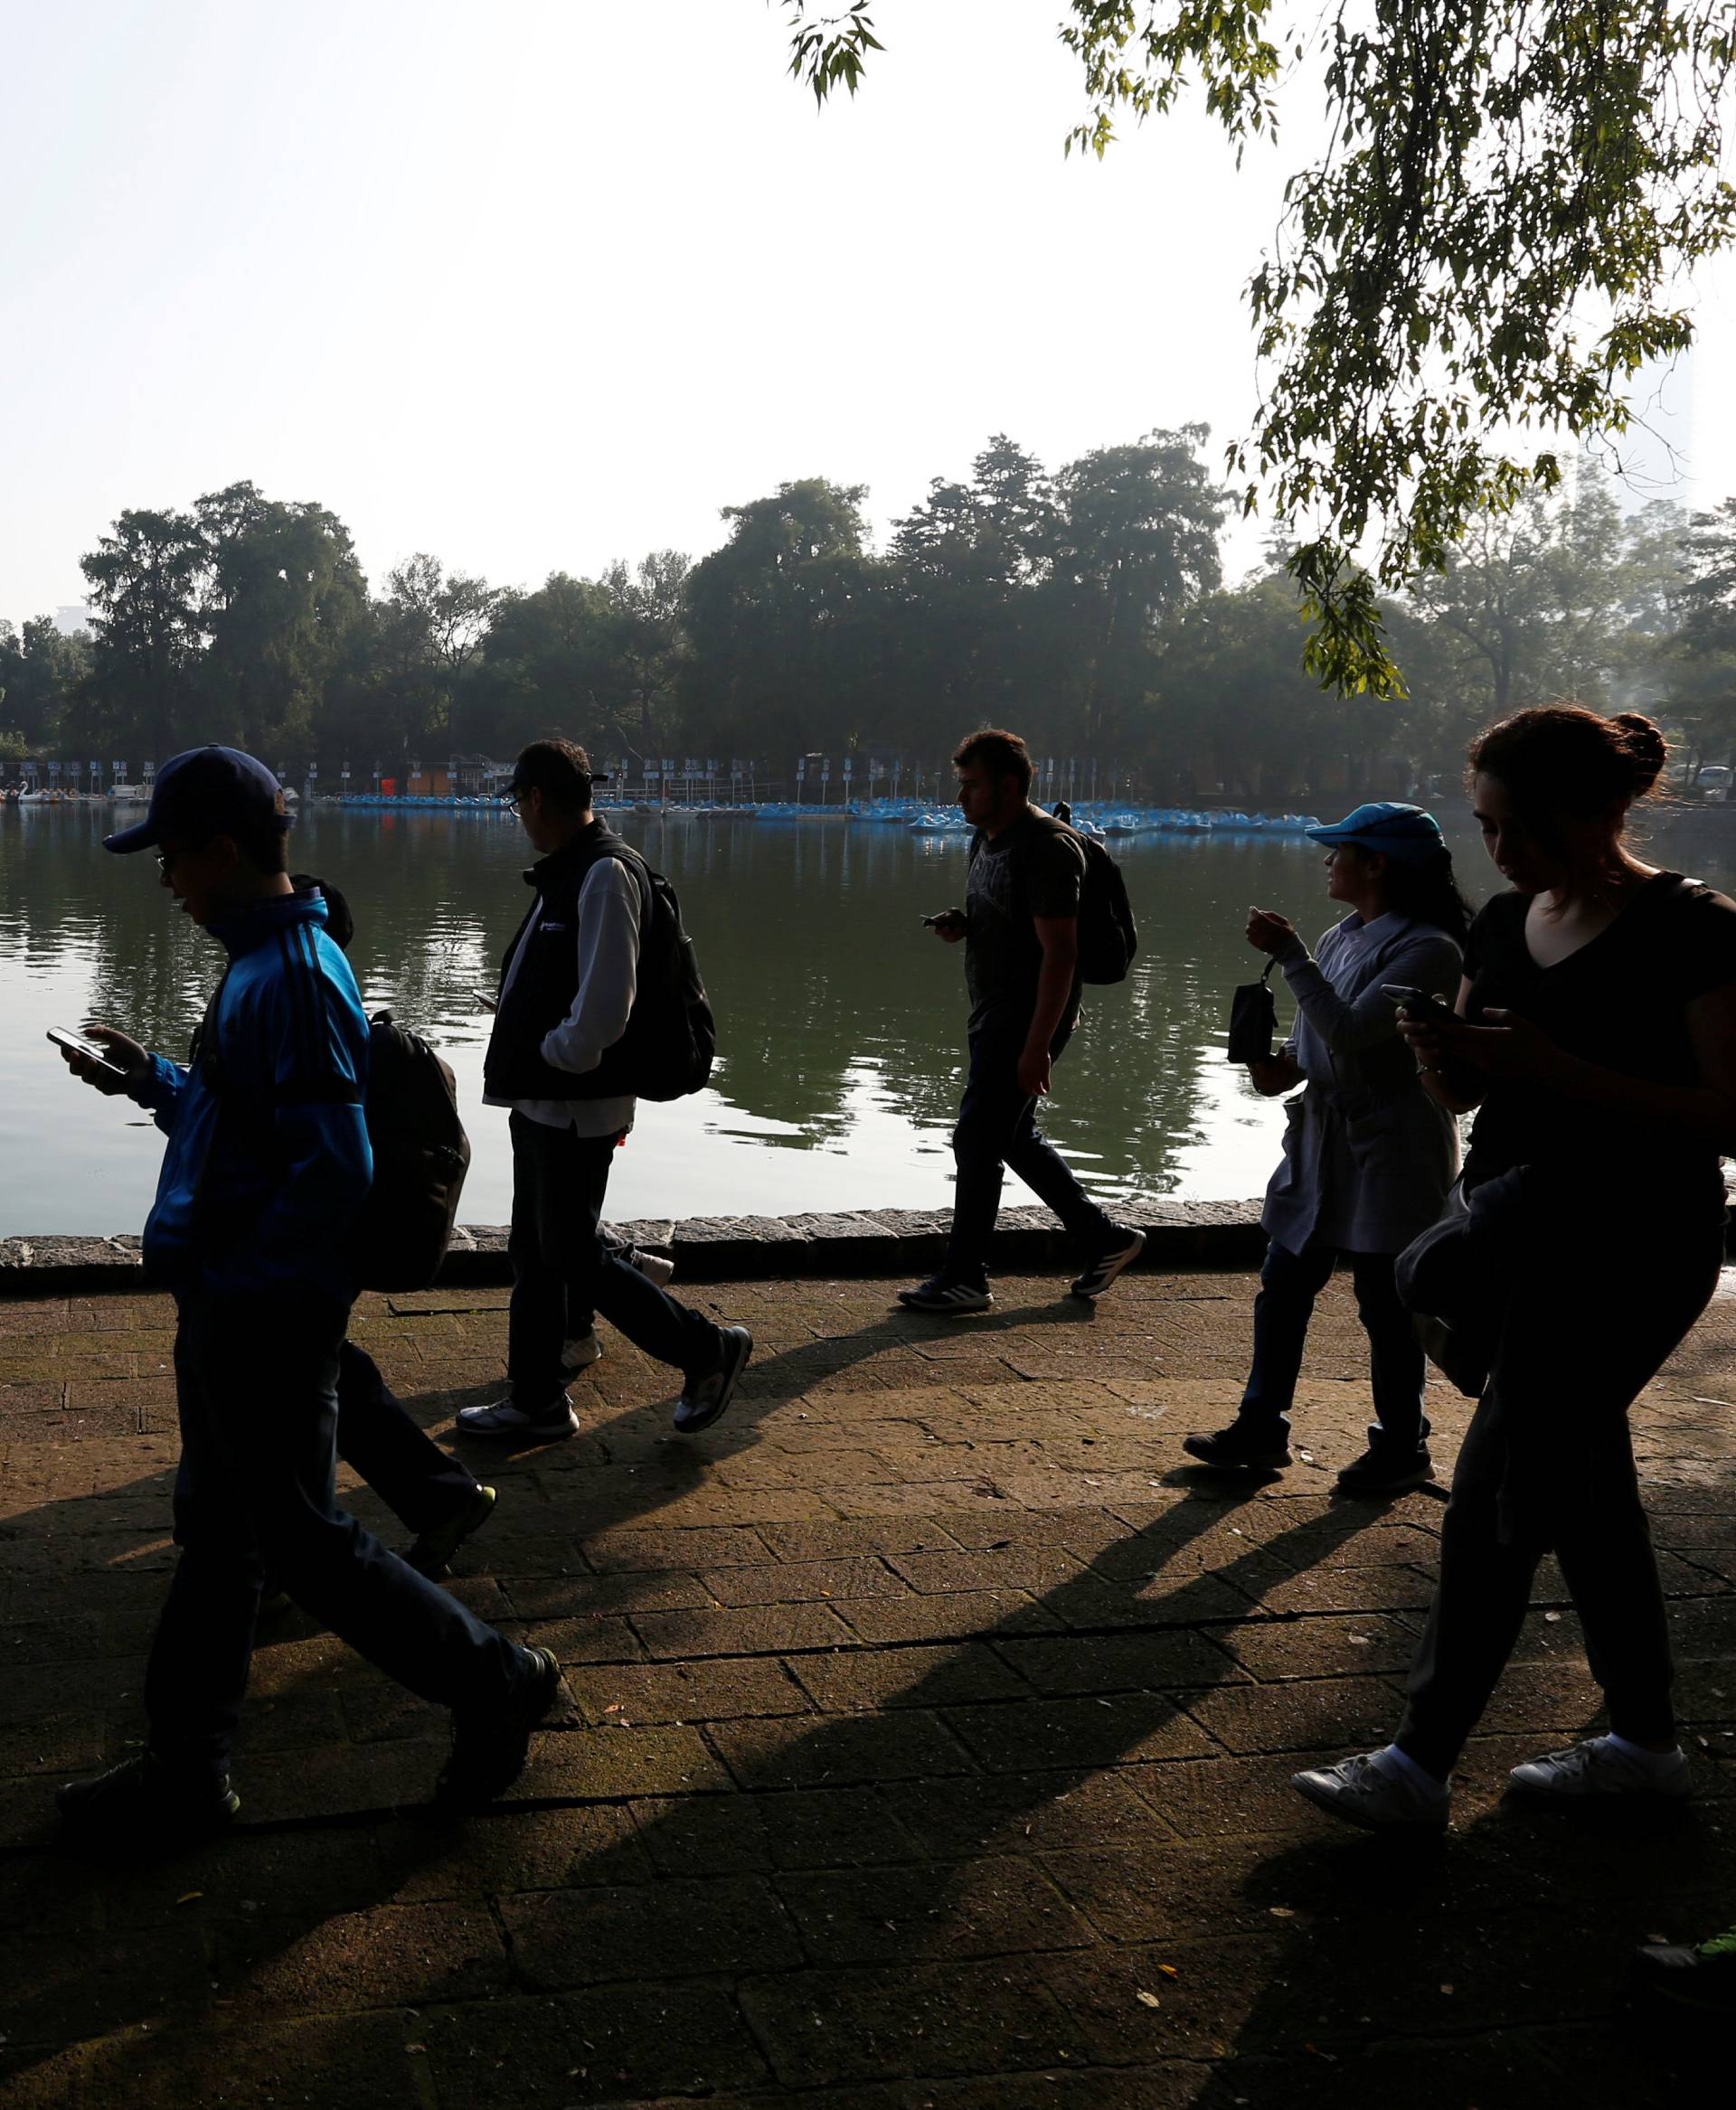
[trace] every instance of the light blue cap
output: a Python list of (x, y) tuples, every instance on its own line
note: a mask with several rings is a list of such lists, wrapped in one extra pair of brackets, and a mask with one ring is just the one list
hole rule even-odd
[(1413, 805), (1392, 802), (1370, 802), (1360, 805), (1336, 824), (1311, 825), (1305, 831), (1309, 837), (1330, 845), (1349, 843), (1405, 862), (1421, 862), (1444, 849), (1444, 838), (1434, 815)]

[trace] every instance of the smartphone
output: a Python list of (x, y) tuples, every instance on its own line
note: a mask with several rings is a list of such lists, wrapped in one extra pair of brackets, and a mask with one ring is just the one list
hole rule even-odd
[(1451, 1008), (1420, 988), (1400, 984), (1382, 984), (1382, 993), (1396, 1003), (1416, 1021), (1438, 1024), (1458, 1025), (1464, 1022)]
[(483, 1008), (492, 1013), (497, 1013), (499, 1007), (498, 998), (493, 992), (481, 987), (476, 987), (473, 992), (475, 999)]
[(126, 1069), (114, 1061), (100, 1046), (79, 1035), (59, 1029), (49, 1028), (46, 1036), (49, 1041), (59, 1047), (90, 1060), (115, 1079), (123, 1080), (129, 1075)]
[(963, 912), (950, 908), (937, 913), (924, 916), (921, 919), (924, 928), (934, 928), (949, 921)]

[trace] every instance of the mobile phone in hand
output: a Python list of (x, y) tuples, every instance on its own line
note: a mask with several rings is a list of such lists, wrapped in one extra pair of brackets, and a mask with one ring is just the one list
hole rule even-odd
[(497, 1013), (499, 1007), (499, 1001), (494, 993), (482, 987), (477, 987), (473, 990), (475, 1000), (486, 1010), (492, 1013)]
[(127, 1069), (114, 1061), (102, 1047), (79, 1035), (61, 1029), (49, 1028), (45, 1036), (51, 1042), (71, 1053), (83, 1058), (116, 1079), (125, 1081), (128, 1075)]
[(1420, 988), (1409, 985), (1382, 984), (1382, 994), (1391, 999), (1414, 1021), (1439, 1025), (1456, 1025), (1463, 1023), (1456, 1013), (1436, 997)]

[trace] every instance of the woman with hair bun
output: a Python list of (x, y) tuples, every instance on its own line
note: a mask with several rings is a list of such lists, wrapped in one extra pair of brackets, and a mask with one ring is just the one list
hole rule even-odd
[(1396, 1739), (1380, 1751), (1295, 1776), (1297, 1790), (1332, 1813), (1373, 1830), (1446, 1824), (1452, 1770), (1517, 1641), (1539, 1559), (1553, 1550), (1581, 1622), (1590, 1666), (1606, 1697), (1610, 1730), (1514, 1768), (1514, 1789), (1556, 1798), (1686, 1795), (1691, 1785), (1669, 1700), (1672, 1669), (1665, 1610), (1636, 1472), (1626, 1414), (1711, 1300), (1723, 1257), (1725, 1200), (1720, 1154), (1736, 1150), (1736, 902), (1637, 856), (1623, 838), (1630, 808), (1657, 783), (1668, 746), (1649, 719), (1562, 704), (1521, 711), (1485, 731), (1471, 746), (1471, 793), (1486, 849), (1512, 888), (1487, 904), (1470, 930), (1455, 1022), (1401, 1023), (1427, 1090), (1450, 1112), (1477, 1111), (1462, 1182), (1472, 1217), (1495, 1225), (1501, 1266), (1489, 1271), (1488, 1374), (1462, 1446), (1441, 1533), (1439, 1577)]

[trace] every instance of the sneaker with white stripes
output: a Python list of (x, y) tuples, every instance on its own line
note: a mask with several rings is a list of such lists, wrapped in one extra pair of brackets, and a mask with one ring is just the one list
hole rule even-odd
[(908, 1308), (922, 1312), (953, 1315), (982, 1312), (991, 1307), (995, 1300), (986, 1286), (967, 1284), (936, 1276), (911, 1288), (897, 1292), (897, 1301)]
[(1692, 1794), (1692, 1783), (1688, 1760), (1679, 1747), (1665, 1755), (1624, 1748), (1609, 1736), (1599, 1736), (1518, 1766), (1510, 1772), (1511, 1786), (1522, 1792), (1567, 1800), (1637, 1794), (1680, 1801)]
[(1129, 1228), (1117, 1227), (1113, 1246), (1098, 1255), (1071, 1286), (1071, 1294), (1077, 1298), (1092, 1301), (1102, 1295), (1126, 1269), (1137, 1261), (1146, 1243), (1145, 1233)]

